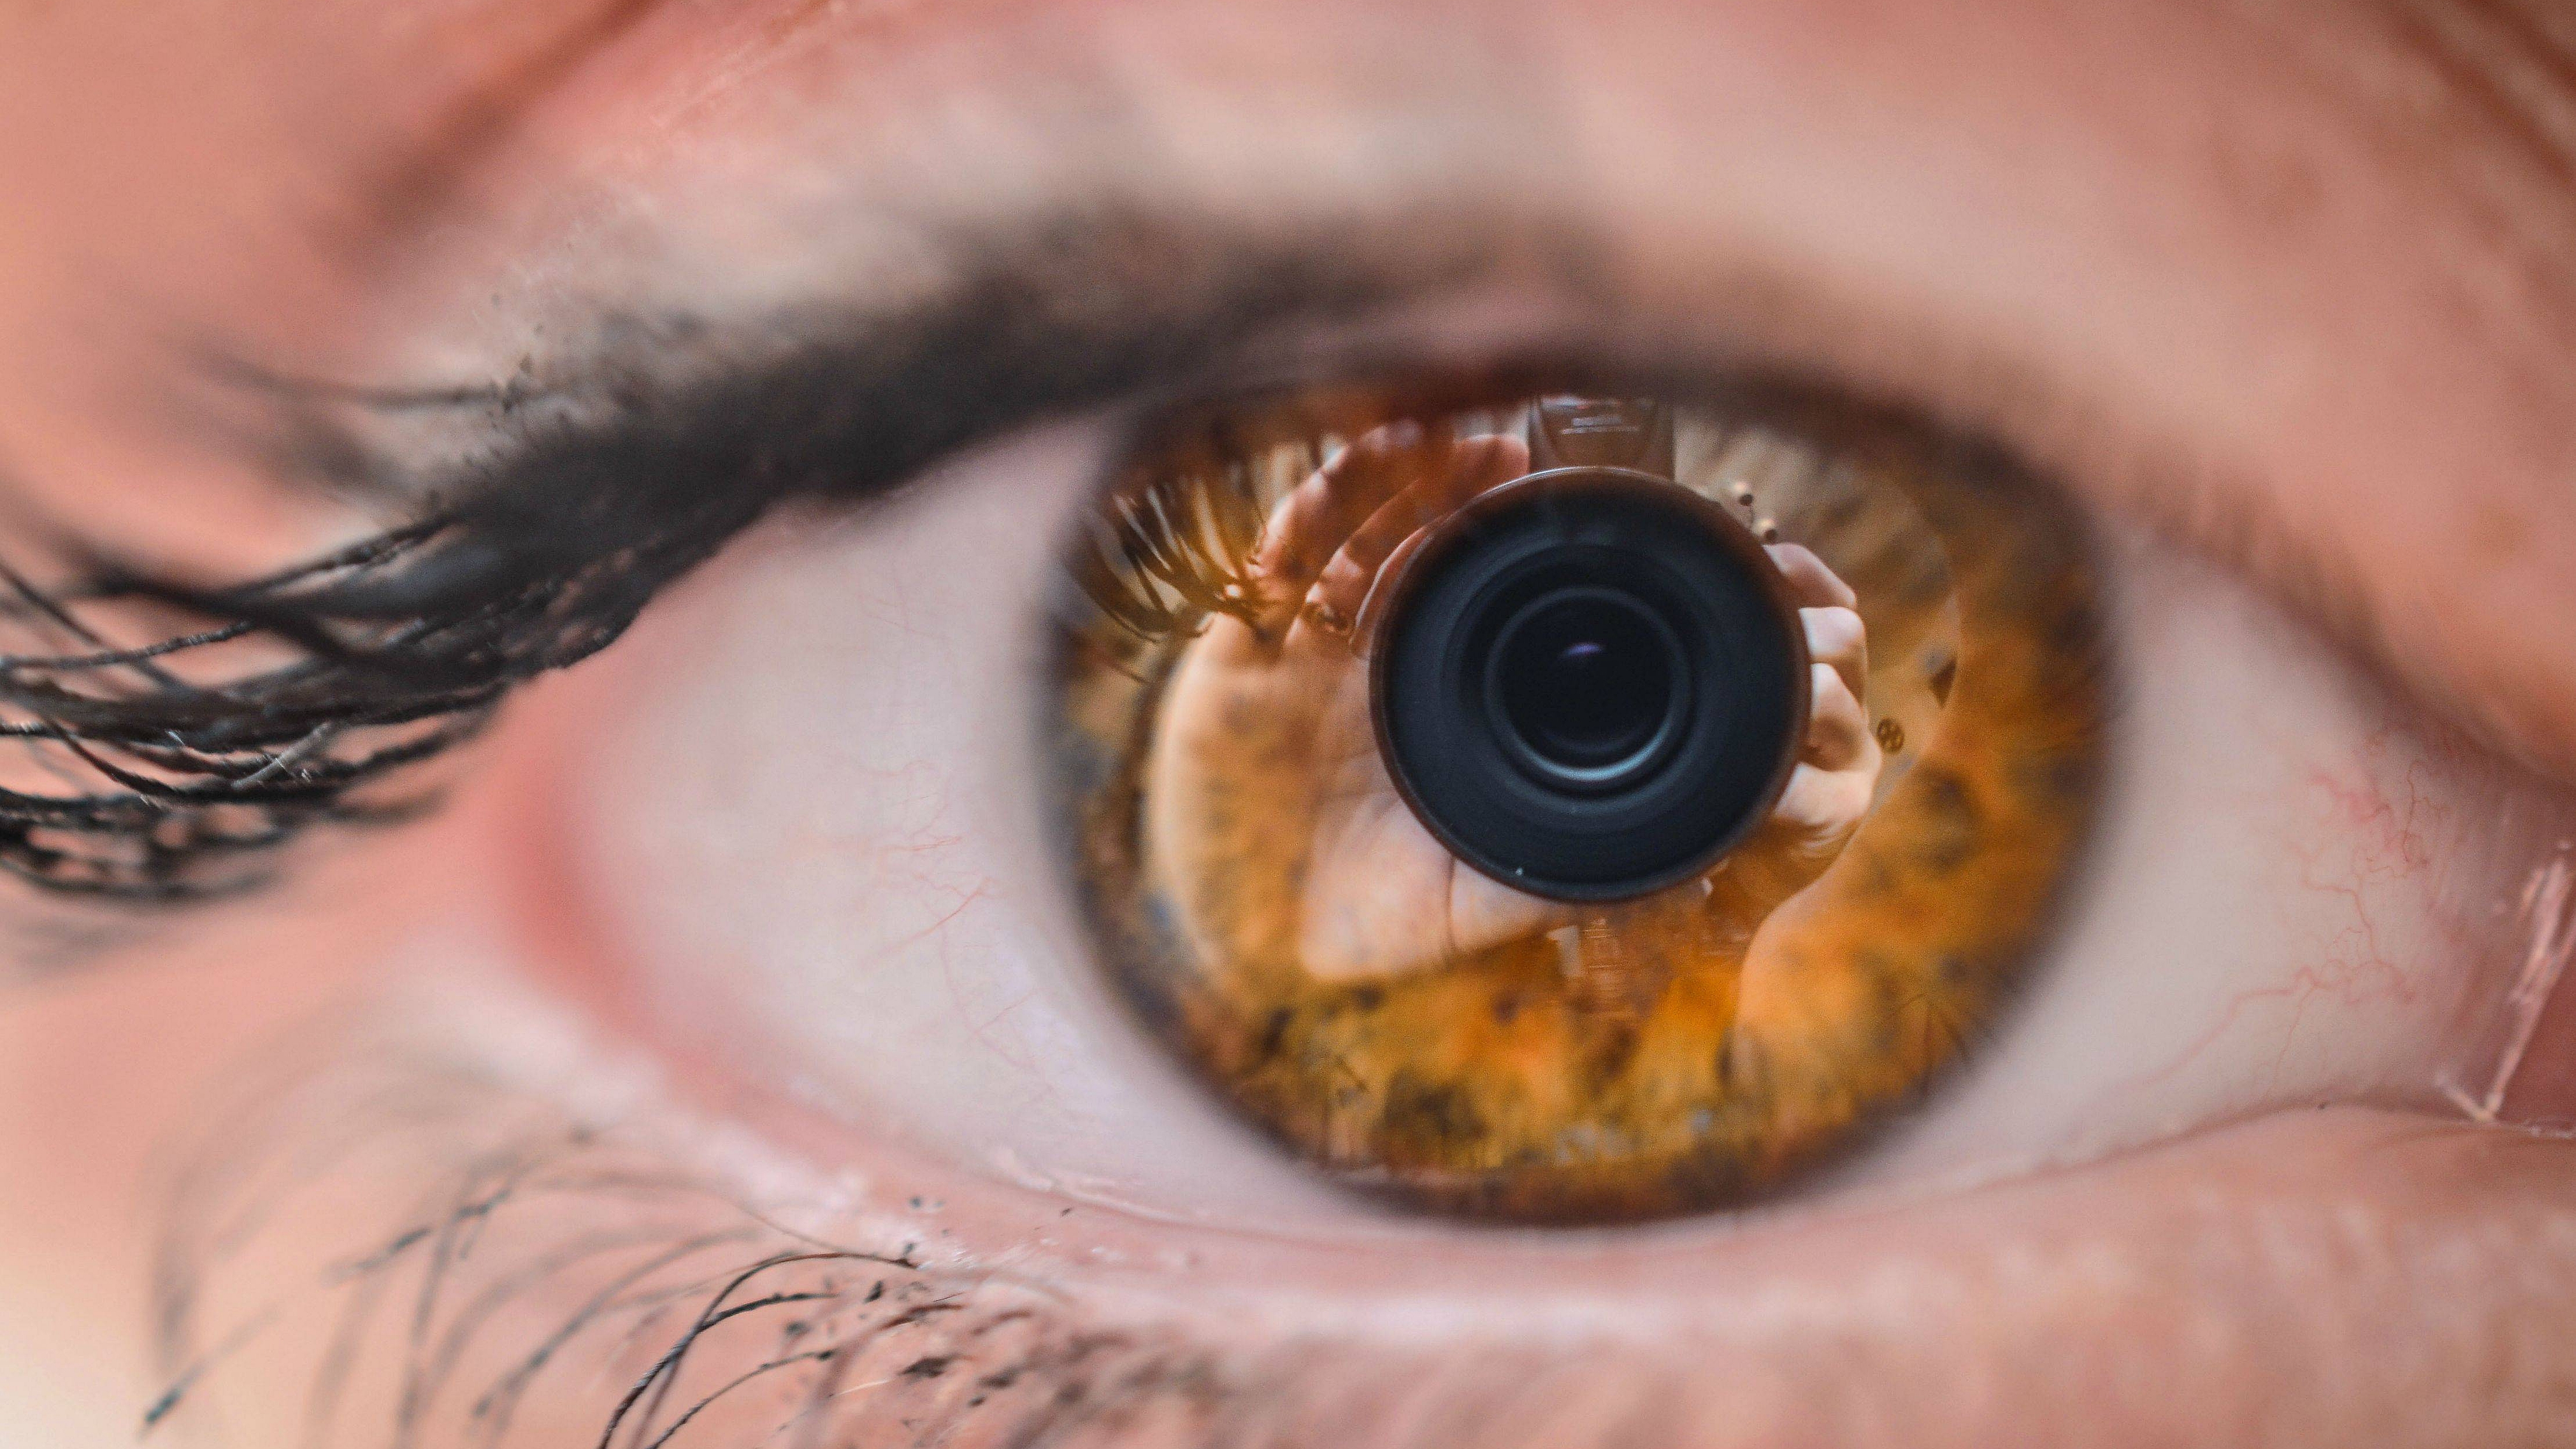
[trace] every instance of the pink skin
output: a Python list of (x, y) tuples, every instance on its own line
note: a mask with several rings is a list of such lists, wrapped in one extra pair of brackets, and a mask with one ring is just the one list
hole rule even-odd
[[(421, 333), (488, 324), (486, 372), (506, 376), (533, 328), (476, 310), (497, 289), (610, 290), (628, 273), (523, 266), (568, 235), (670, 227), (725, 262), (681, 289), (696, 297), (817, 235), (791, 205), (766, 215), (724, 186), (1007, 174), (992, 192), (1145, 182), (1239, 212), (1437, 181), (1595, 217), (1616, 254), (1603, 279), (1669, 352), (1817, 371), (2003, 435), (2105, 510), (2151, 520), (2305, 609), (2481, 742), (2564, 778), (2576, 765), (2576, 497), (2565, 486), (2576, 397), (2576, 218), (2557, 145), (2570, 98), (2541, 7), (1960, 4), (1229, 5), (677, 6), (653, 10), (574, 66), (548, 59), (598, 6), (467, 1), (405, 10), (270, 1), (225, 7), (21, 6), (0, 31), (0, 429), (11, 478), (73, 525), (220, 573), (304, 551), (336, 525), (155, 405), (194, 376), (170, 337), (206, 330), (329, 375), (410, 377)], [(678, 1099), (638, 1113), (673, 1166), (935, 1241), (953, 1267), (1038, 1282), (1068, 1314), (1201, 1336), (1226, 1364), (1301, 1354), (1311, 1398), (1373, 1416), (1336, 1436), (1279, 1410), (1278, 1442), (1707, 1445), (2544, 1444), (2566, 1437), (2576, 1164), (2565, 1139), (2344, 1105), (2219, 1127), (2118, 1160), (1918, 1205), (1756, 1222), (1720, 1236), (1534, 1244), (1409, 1225), (1289, 1242), (1061, 1205), (799, 1110), (639, 1029)], [(282, 1035), (335, 1037), (347, 1019), (316, 1011), (471, 972), (457, 931), (498, 931), (497, 957), (631, 1026), (613, 934), (556, 891), (560, 767), (643, 686), (607, 661), (513, 714), (450, 813), (414, 830), (319, 851), (300, 889), (197, 919), (110, 930), (100, 971), (25, 990), (0, 1011), (0, 1391), (12, 1435), (70, 1449), (128, 1444), (151, 1395), (145, 1286), (165, 1155)], [(1540, 107), (1585, 165), (1380, 177), (1498, 99)], [(1106, 89), (1167, 144), (1052, 165), (1018, 107)], [(243, 1442), (296, 1442), (310, 1362), (251, 1355), (226, 1367), (227, 1424)], [(2576, 1115), (2576, 997), (2562, 991), (2531, 1034), (2506, 1114), (2530, 1121)], [(427, 1156), (352, 1178), (304, 1236), (331, 1249), (413, 1210)], [(531, 1442), (587, 1442), (623, 1376), (594, 1361), (530, 1411)], [(329, 1332), (282, 1253), (240, 1286), (310, 1339)], [(1431, 86), (1484, 26), (1525, 39), (1510, 68)], [(864, 1211), (823, 1195), (845, 1167), (874, 1186)], [(486, 1020), (457, 1031), (485, 1057), (521, 1050)], [(423, 177), (429, 138), (466, 143), (454, 167)], [(2323, 599), (2308, 591), (2321, 558), (2357, 575)], [(556, 85), (524, 108), (494, 101), (535, 77)], [(12, 943), (48, 938), (13, 896)], [(745, 1164), (748, 1130), (789, 1162)], [(550, 1208), (584, 1231), (597, 1202)]]
[[(1305, 785), (1282, 782), (1264, 827), (1308, 844), (1302, 854), (1278, 857), (1303, 880), (1298, 952), (1307, 970), (1328, 981), (1409, 974), (1576, 921), (1581, 911), (1511, 887), (1460, 864), (1405, 805), (1376, 747), (1367, 694), (1364, 610), (1385, 567), (1417, 535), (1463, 502), (1527, 472), (1528, 449), (1517, 437), (1485, 436), (1447, 447), (1445, 462), (1412, 424), (1394, 424), (1361, 438), (1278, 502), (1253, 565), (1256, 579), (1287, 625), (1268, 630), (1222, 615), (1188, 649), (1170, 687), (1150, 775), (1148, 839), (1162, 880), (1203, 880), (1218, 849), (1204, 815), (1210, 779), (1243, 768), (1242, 719), (1301, 720)], [(1820, 867), (1836, 855), (1870, 805), (1883, 756), (1858, 697), (1867, 675), (1866, 637), (1851, 591), (1806, 548), (1779, 544), (1769, 550), (1798, 606), (1813, 664), (1812, 705), (1805, 744), (1765, 842)], [(1205, 933), (1184, 892), (1177, 892), (1184, 928)], [(1408, 483), (1428, 447), (1432, 471)]]

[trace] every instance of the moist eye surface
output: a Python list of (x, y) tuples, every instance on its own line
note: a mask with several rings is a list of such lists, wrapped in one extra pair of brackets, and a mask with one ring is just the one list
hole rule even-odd
[(1424, 1209), (1525, 1222), (1606, 1222), (1706, 1212), (1759, 1199), (1864, 1142), (1998, 1024), (2071, 876), (2100, 791), (2107, 675), (2098, 583), (2084, 529), (2048, 491), (1987, 450), (1830, 400), (1525, 395), (1430, 408), (1366, 388), (1320, 388), (1174, 415), (1142, 433), (1063, 547), (1044, 727), (1051, 803), (1101, 968), (1197, 1082), (1288, 1151), (1341, 1183)]

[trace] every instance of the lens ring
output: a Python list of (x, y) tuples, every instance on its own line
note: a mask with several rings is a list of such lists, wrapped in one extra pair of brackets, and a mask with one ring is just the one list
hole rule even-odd
[[(1638, 897), (1699, 874), (1769, 814), (1793, 769), (1808, 710), (1808, 660), (1797, 612), (1759, 541), (1720, 506), (1667, 479), (1626, 469), (1581, 467), (1535, 473), (1479, 496), (1436, 525), (1401, 564), (1370, 624), (1371, 705), (1379, 747), (1395, 785), (1424, 825), (1466, 864), (1506, 884), (1557, 899), (1596, 901)], [(1597, 589), (1632, 600), (1678, 642), (1677, 717), (1613, 769), (1585, 779), (1527, 748), (1491, 688), (1497, 648), (1509, 626), (1566, 589)]]

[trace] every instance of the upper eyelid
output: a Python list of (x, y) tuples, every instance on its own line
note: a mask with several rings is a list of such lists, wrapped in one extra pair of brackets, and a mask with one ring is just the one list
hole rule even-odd
[[(395, 390), (291, 381), (243, 370), (286, 410), (276, 460), (282, 469), (371, 493), (444, 501), (430, 511), (476, 536), (477, 559), (433, 581), (435, 593), (457, 594), (557, 573), (688, 534), (712, 545), (784, 501), (856, 505), (893, 491), (945, 455), (1045, 417), (1162, 392), (1222, 392), (1280, 365), (1262, 347), (1423, 299), (1493, 285), (1574, 293), (1586, 289), (1588, 238), (1450, 218), (1454, 238), (1425, 244), (1422, 228), (1389, 224), (1390, 245), (1373, 249), (1340, 229), (1301, 239), (1259, 241), (1187, 219), (1096, 213), (1021, 218), (991, 236), (960, 241), (958, 275), (937, 296), (885, 314), (823, 304), (720, 322), (682, 315), (614, 316), (596, 325), (594, 342), (567, 360), (491, 383)], [(370, 438), (387, 416), (439, 414), (464, 424), (466, 462), (423, 470)], [(1483, 360), (1399, 352), (1448, 367)]]
[[(1282, 286), (1283, 258), (1219, 246), (1195, 290), (1160, 289), (1164, 306), (1086, 313), (1079, 289), (1034, 287), (1029, 258), (1003, 255), (935, 305), (901, 317), (806, 326), (802, 343), (751, 365), (719, 348), (695, 370), (651, 372), (619, 353), (567, 386), (394, 389), (298, 384), (237, 368), (281, 407), (277, 462), (340, 484), (433, 498), (420, 519), (339, 554), (244, 584), (208, 588), (121, 563), (101, 546), (73, 544), (73, 581), (50, 592), (23, 581), (18, 612), (74, 640), (0, 660), (0, 702), (32, 749), (66, 751), (81, 782), (66, 794), (0, 794), (0, 867), (56, 889), (127, 899), (193, 899), (256, 882), (257, 873), (225, 868), (283, 846), (310, 825), (407, 814), (415, 798), (360, 799), (387, 776), (471, 738), (499, 700), (527, 678), (577, 662), (615, 639), (652, 597), (771, 509), (794, 498), (854, 504), (889, 490), (944, 453), (1038, 416), (1210, 368), (1241, 337), (1438, 284), (1443, 272), (1359, 271), (1316, 262), (1302, 286)], [(362, 439), (370, 416), (490, 411), (493, 445), (447, 476), (420, 477)], [(115, 607), (175, 620), (138, 652), (114, 649), (89, 621)], [(1090, 234), (1100, 268), (1134, 256), (1138, 226), (1130, 218)], [(226, 672), (220, 652), (247, 639), (292, 653)], [(1042, 233), (1043, 268), (1067, 266), (1066, 229)]]

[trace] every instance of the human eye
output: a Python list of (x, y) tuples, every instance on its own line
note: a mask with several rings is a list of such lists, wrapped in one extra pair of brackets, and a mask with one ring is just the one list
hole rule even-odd
[[(2044, 86), (2015, 104), (2084, 121), (2035, 178), (1976, 116), (1870, 98), (1884, 47), (1744, 15), (1707, 21), (1763, 64), (1636, 19), (1541, 44), (1504, 19), (1420, 30), (1308, 76), (1269, 39), (1221, 100), (1202, 84), (1230, 21), (1004, 27), (1011, 66), (928, 46), (904, 117), (793, 85), (660, 89), (577, 208), (437, 272), (362, 354), (419, 389), (256, 379), (273, 453), (400, 521), (275, 573), (142, 564), (100, 513), (12, 535), (1, 681), (22, 755), (0, 806), (21, 939), (135, 932), (214, 968), (160, 973), (166, 995), (303, 979), (266, 957), (346, 951), (343, 1012), (261, 1063), (250, 1109), (217, 1105), (165, 1208), (151, 1429), (318, 1442), (1648, 1444), (2211, 1438), (2254, 1423), (2328, 1442), (2485, 1418), (2505, 1443), (2551, 1410), (2565, 1143), (2530, 1125), (2567, 1109), (2568, 732), (2544, 586), (2566, 522), (2534, 462), (2555, 435), (2545, 371), (2433, 388), (2283, 278), (2278, 239), (2223, 234), (2247, 199)], [(2564, 357), (2529, 334), (2442, 328), (2398, 303), (2416, 254), (2353, 246), (2328, 271), (2450, 366)], [(1641, 126), (1601, 98), (1662, 95), (1669, 45), (1745, 145), (1695, 186), (1708, 119)], [(2156, 162), (2093, 210), (2055, 211), (2101, 151)], [(904, 43), (823, 20), (805, 82)], [(2214, 90), (2213, 25), (2145, 47)], [(2117, 52), (2120, 24), (1997, 33)], [(1917, 114), (1952, 169), (1890, 165)], [(2166, 141), (2174, 107), (2103, 108)]]
[[(689, 652), (655, 670), (694, 705), (635, 713), (595, 742), (599, 948), (695, 1051), (775, 1063), (846, 1120), (898, 1123), (925, 1151), (1120, 1208), (1281, 1231), (1376, 1218), (1371, 1195), (1442, 1213), (1584, 1224), (1798, 1201), (1801, 1167), (1886, 1190), (2076, 1162), (2195, 1123), (2350, 1097), (2443, 1110), (2487, 1093), (2529, 1006), (2515, 995), (2564, 811), (2366, 687), (2249, 590), (1983, 450), (1833, 399), (1785, 405), (1725, 389), (1653, 407), (1679, 435), (1673, 461), (1614, 470), (1612, 502), (1656, 479), (1655, 541), (1700, 529), (1804, 549), (1757, 633), (1797, 616), (1804, 659), (1671, 666), (1853, 696), (1738, 732), (1734, 804), (1694, 808), (1679, 863), (1624, 859), (1643, 827), (1547, 856), (1546, 817), (1488, 821), (1401, 775), (1468, 757), (1458, 731), (1517, 729), (1497, 695), (1428, 758), (1406, 759), (1401, 693), (1421, 674), (1502, 669), (1514, 652), (1466, 605), (1441, 605), (1449, 644), (1402, 644), (1427, 569), (1462, 516), (1491, 506), (1513, 558), (1549, 559), (1506, 524), (1525, 506), (1571, 537), (1603, 506), (1593, 476), (1533, 467), (1540, 393), (1411, 411), (1384, 392), (1317, 389), (1120, 426), (1081, 423), (969, 457), (898, 513), (825, 543), (788, 537)], [(1617, 557), (1565, 587), (1629, 598), (1652, 570), (1724, 574), (1729, 556), (1634, 557), (1616, 530), (1578, 547)], [(714, 708), (772, 679), (833, 680), (802, 719)], [(674, 758), (729, 760), (660, 814), (649, 786)], [(690, 831), (728, 807), (777, 815), (746, 835)], [(1541, 861), (1605, 874), (1541, 883), (1515, 873)], [(1800, 763), (1816, 796), (1782, 793)]]
[[(2035, 1177), (2053, 1191), (2159, 1164), (2134, 1154), (2178, 1133), (2325, 1104), (2491, 1115), (2533, 1031), (2532, 962), (2549, 958), (2564, 802), (2369, 682), (2252, 588), (1982, 443), (1826, 391), (1728, 381), (1569, 394), (1560, 381), (1426, 384), (1427, 363), (1386, 382), (1275, 385), (1141, 407), (1122, 397), (883, 479), (901, 491), (852, 520), (795, 499), (576, 686), (604, 692), (512, 771), (545, 852), (508, 878), (501, 929), (535, 942), (522, 967), (805, 1154), (873, 1163), (915, 1222), (885, 1243), (802, 1222), (760, 1271), (787, 1281), (710, 1309), (815, 1304), (812, 1383), (845, 1386), (834, 1345), (946, 1362), (946, 1337), (877, 1332), (954, 1290), (920, 1247), (987, 1214), (1077, 1213), (1086, 1233), (1218, 1260), (1265, 1240), (1382, 1263), (1436, 1250), (1451, 1267), (1411, 1291), (1458, 1291), (1553, 1260), (1552, 1234), (1586, 1227), (1581, 1260), (1604, 1272), (1626, 1255), (1673, 1272), (1773, 1234), (1875, 1229)], [(1529, 497), (1551, 528), (1584, 534), (1599, 484), (1656, 512), (1642, 538), (1731, 540), (1732, 554), (1627, 560), (1574, 584), (1663, 608), (1638, 571), (1741, 571), (1795, 628), (1811, 700), (1773, 728), (1739, 810), (1630, 882), (1507, 883), (1523, 835), (1465, 824), (1392, 783), (1402, 736), (1383, 718), (1283, 759), (1276, 736), (1380, 709), (1413, 593)], [(679, 1295), (722, 1255), (660, 1224), (610, 1259)], [(1552, 410), (1663, 439), (1615, 462), (1544, 467)], [(697, 1399), (673, 1368), (619, 1421), (661, 1430)], [(909, 1297), (879, 1315), (845, 1300), (849, 1273), (893, 1274)], [(1846, 808), (1794, 807), (1795, 768), (1855, 791)], [(936, 1412), (1019, 1421), (1028, 1404), (988, 1392)], [(1324, 828), (1323, 805), (1374, 812), (1361, 832)], [(1015, 1383), (1018, 1349), (980, 1368)]]

